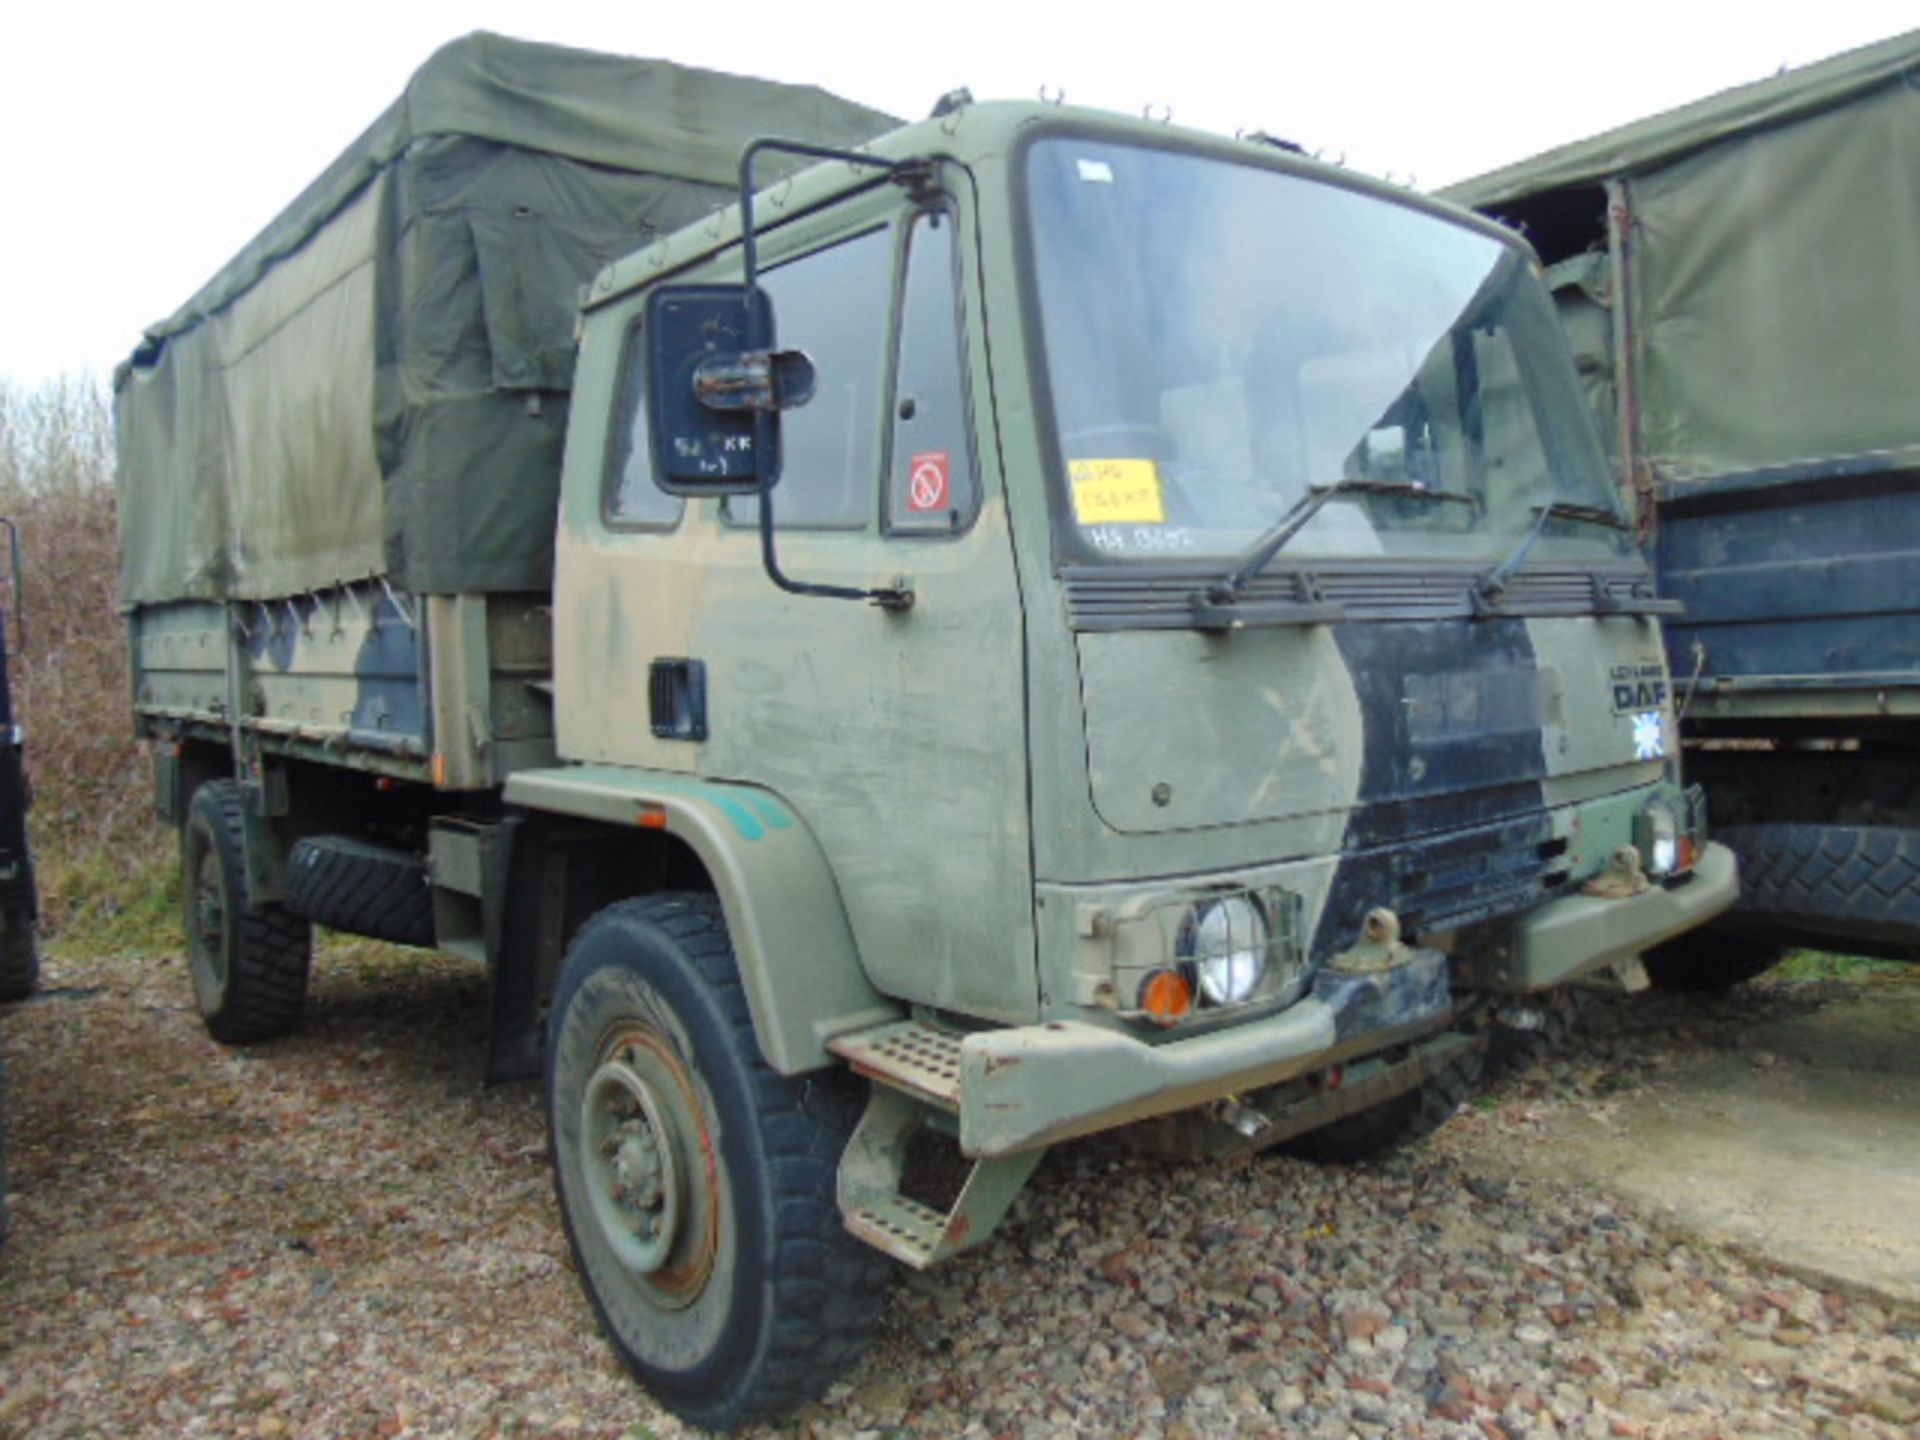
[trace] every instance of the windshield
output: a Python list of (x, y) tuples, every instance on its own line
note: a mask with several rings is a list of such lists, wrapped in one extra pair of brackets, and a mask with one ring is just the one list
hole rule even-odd
[[(1539, 507), (1557, 501), (1615, 511), (1618, 506), (1545, 290), (1524, 253), (1468, 226), (1323, 181), (1171, 151), (1056, 136), (1031, 147), (1027, 171), (1041, 327), (1066, 515), (1063, 554), (1080, 561), (1237, 559), (1311, 489), (1347, 480), (1395, 483), (1349, 486), (1318, 508), (1285, 548), (1286, 557), (1498, 559), (1540, 519)], [(1534, 560), (1614, 560), (1632, 544), (1625, 532), (1551, 517), (1531, 553)]]

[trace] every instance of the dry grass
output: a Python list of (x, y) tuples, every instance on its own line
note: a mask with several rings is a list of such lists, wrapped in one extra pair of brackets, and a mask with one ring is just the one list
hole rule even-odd
[(0, 382), (0, 512), (16, 521), (23, 547), (22, 603), (16, 613), (11, 586), (0, 592), (9, 612), (9, 646), (18, 645), (22, 619), (27, 643), (12, 661), (15, 711), (27, 734), (27, 763), (34, 798), (28, 821), (41, 883), (43, 935), (56, 944), (166, 945), (172, 941), (174, 881), (166, 837), (152, 819), (147, 769), (132, 740), (126, 629), (117, 601), (117, 546), (110, 400), (102, 384), (73, 378), (25, 391)]

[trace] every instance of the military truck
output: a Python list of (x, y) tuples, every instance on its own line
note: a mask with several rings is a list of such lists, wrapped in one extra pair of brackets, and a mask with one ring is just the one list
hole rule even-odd
[[(7, 613), (0, 609), (0, 1003), (26, 999), (38, 989), (40, 970), (37, 944), (38, 892), (26, 827), (29, 793), (24, 763), (24, 735), (15, 717), (11, 660), (25, 650), (22, 559), (18, 528), (12, 519), (0, 517), (0, 528), (6, 532), (15, 642), (10, 641)], [(7, 1240), (11, 1225), (6, 1162), (8, 1126), (4, 1069), (0, 1069), (0, 1245)]]
[(1270, 146), (1053, 106), (946, 100), (906, 127), (817, 93), (477, 36), (436, 54), (397, 106), (117, 374), (124, 569), (138, 730), (155, 745), (159, 811), (180, 829), (193, 989), (215, 1037), (252, 1044), (296, 1023), (316, 924), (469, 955), (491, 975), (490, 1077), (545, 1072), (558, 1198), (584, 1287), (621, 1359), (677, 1414), (724, 1427), (813, 1396), (857, 1357), (876, 1321), (889, 1258), (924, 1267), (986, 1240), (1051, 1144), (1122, 1126), (1191, 1153), (1292, 1140), (1325, 1157), (1364, 1155), (1436, 1125), (1457, 1104), (1497, 1029), (1525, 1033), (1578, 978), (1636, 980), (1638, 953), (1730, 905), (1736, 868), (1677, 779), (1658, 597), (1626, 526), (1530, 254), (1491, 223)]
[(37, 990), (40, 972), (37, 938), (39, 897), (26, 823), (30, 797), (24, 758), (24, 731), (17, 721), (12, 682), (12, 662), (25, 648), (22, 559), (18, 528), (11, 518), (0, 517), (0, 530), (5, 530), (12, 601), (12, 640), (5, 609), (0, 609), (0, 1003), (25, 999)]
[(1541, 254), (1623, 491), (1631, 498), (1665, 592), (1686, 606), (1667, 622), (1690, 775), (1707, 788), (1721, 836), (1743, 857), (1744, 895), (1727, 922), (1651, 959), (1657, 978), (1686, 987), (1732, 984), (1764, 970), (1794, 943), (1896, 957), (1920, 957), (1920, 585), (1920, 411), (1910, 391), (1920, 368), (1920, 210), (1914, 202), (1912, 157), (1920, 140), (1920, 31), (1724, 93), (1462, 183), (1443, 193), (1522, 228)]

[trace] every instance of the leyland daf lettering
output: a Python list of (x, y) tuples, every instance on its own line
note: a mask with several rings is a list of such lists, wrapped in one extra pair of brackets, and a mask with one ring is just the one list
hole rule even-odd
[(1614, 666), (1610, 673), (1612, 692), (1612, 707), (1615, 714), (1625, 714), (1665, 708), (1668, 703), (1668, 687), (1667, 670), (1662, 662)]

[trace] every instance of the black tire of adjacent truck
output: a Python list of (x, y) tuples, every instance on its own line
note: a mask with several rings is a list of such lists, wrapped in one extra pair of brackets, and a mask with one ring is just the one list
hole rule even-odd
[(1642, 957), (1650, 979), (1659, 988), (1677, 992), (1703, 994), (1725, 990), (1754, 978), (1770, 969), (1784, 957), (1789, 947), (1778, 941), (1761, 939), (1736, 932), (1709, 928), (1688, 933), (1648, 951)]
[(254, 1043), (284, 1034), (296, 1025), (303, 1007), (311, 964), (311, 925), (278, 905), (248, 904), (243, 834), (243, 792), (235, 780), (214, 780), (202, 785), (193, 796), (181, 837), (184, 913), (190, 970), (197, 1007), (209, 1033), (224, 1044)]
[(39, 965), (35, 919), (29, 911), (19, 910), (0, 915), (0, 1003), (26, 999), (37, 990), (39, 978)]
[(584, 924), (570, 947), (555, 999), (548, 1048), (547, 1094), (556, 1188), (571, 1253), (603, 1330), (623, 1362), (663, 1405), (691, 1424), (722, 1430), (779, 1413), (816, 1397), (864, 1354), (883, 1307), (890, 1262), (844, 1229), (836, 1198), (837, 1163), (859, 1114), (860, 1096), (843, 1073), (787, 1079), (762, 1059), (718, 903), (705, 894), (671, 894), (617, 903)]
[(1798, 937), (1835, 948), (1863, 947), (1863, 952), (1895, 956), (1920, 954), (1920, 830), (1910, 828), (1811, 824), (1768, 823), (1727, 828), (1716, 834), (1741, 856), (1742, 895), (1731, 917), (1739, 927), (1755, 934), (1760, 926), (1779, 930), (1782, 941)]
[(436, 943), (432, 893), (424, 863), (411, 853), (340, 836), (316, 836), (298, 840), (289, 853), (287, 877), (287, 908), (329, 928), (403, 944), (430, 947)]
[(1464, 1103), (1485, 1070), (1487, 1045), (1478, 1043), (1454, 1053), (1440, 1071), (1402, 1095), (1299, 1136), (1283, 1145), (1284, 1152), (1322, 1164), (1349, 1164), (1367, 1160), (1426, 1137), (1447, 1121)]

